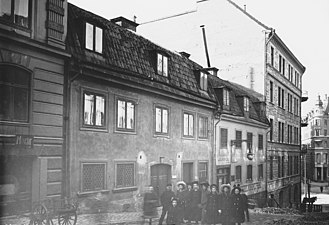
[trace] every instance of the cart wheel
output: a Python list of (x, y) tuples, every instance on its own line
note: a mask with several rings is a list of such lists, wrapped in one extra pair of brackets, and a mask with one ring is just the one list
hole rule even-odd
[(77, 221), (77, 215), (76, 211), (71, 211), (73, 212), (69, 212), (62, 214), (61, 213), (58, 217), (58, 224), (61, 225), (75, 225)]
[(47, 210), (45, 206), (41, 204), (38, 204), (33, 207), (30, 223), (30, 224), (35, 225), (48, 225), (48, 214)]

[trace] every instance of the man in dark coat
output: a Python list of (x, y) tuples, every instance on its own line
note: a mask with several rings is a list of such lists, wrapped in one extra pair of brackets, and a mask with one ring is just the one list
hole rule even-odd
[(199, 186), (197, 181), (196, 181), (194, 182), (193, 183), (193, 189), (190, 194), (190, 200), (191, 212), (190, 219), (191, 221), (195, 221), (198, 224), (201, 219), (202, 213), (201, 196), (201, 191), (199, 190)]
[(182, 218), (181, 213), (179, 209), (178, 203), (178, 199), (174, 198), (173, 198), (171, 202), (171, 203), (168, 208), (168, 212), (166, 222), (167, 225), (180, 225), (182, 222)]
[(240, 194), (241, 192), (241, 188), (237, 186), (233, 188), (232, 201), (232, 217), (234, 224), (238, 224), (239, 225), (244, 222), (245, 222), (245, 217), (246, 205), (247, 205), (245, 201), (246, 199)]
[[(178, 207), (178, 209), (180, 213), (182, 219), (185, 219), (185, 213), (186, 207), (188, 195), (188, 191), (185, 189), (186, 185), (184, 181), (180, 181), (178, 182), (177, 183), (177, 189), (176, 196), (179, 209)], [(187, 221), (187, 217), (186, 215), (186, 219)]]
[(206, 207), (208, 195), (209, 195), (210, 191), (208, 190), (209, 184), (208, 182), (204, 182), (202, 183), (201, 184), (201, 200), (202, 214), (202, 218), (201, 223), (204, 224), (205, 222)]
[(147, 191), (144, 195), (144, 199), (143, 212), (144, 218), (155, 218), (158, 216), (157, 212), (158, 198), (155, 192), (154, 193), (154, 188), (151, 186), (149, 186)]
[(162, 206), (162, 211), (161, 216), (159, 220), (159, 224), (162, 225), (164, 219), (167, 213), (168, 209), (171, 204), (172, 199), (176, 196), (172, 190), (172, 184), (167, 184), (166, 189), (166, 191), (162, 193), (161, 197), (160, 198), (161, 203), (163, 207)]
[(232, 224), (232, 211), (231, 213), (232, 208), (231, 193), (231, 186), (228, 184), (225, 184), (221, 185), (221, 193), (219, 196), (219, 210), (218, 210), (220, 215), (219, 218), (219, 222), (223, 225), (228, 225)]
[(210, 190), (211, 188), (211, 192), (208, 194), (207, 201), (205, 209), (206, 213), (205, 214), (205, 222), (208, 224), (216, 224), (218, 223), (219, 215), (218, 209), (219, 207), (219, 199), (217, 191), (217, 186), (214, 184), (212, 184)]

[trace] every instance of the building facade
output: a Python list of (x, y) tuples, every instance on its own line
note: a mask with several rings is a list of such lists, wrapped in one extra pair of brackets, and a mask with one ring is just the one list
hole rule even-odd
[(30, 209), (33, 202), (55, 197), (62, 197), (62, 166), (64, 143), (64, 119), (63, 114), (64, 108), (64, 63), (69, 55), (65, 52), (66, 26), (67, 15), (66, 11), (67, 1), (26, 0), (22, 1), (0, 1), (0, 143), (0, 191), (0, 212), (1, 216), (24, 212)]
[[(220, 77), (247, 87), (263, 95), (263, 99), (266, 103), (266, 114), (272, 125), (272, 131), (267, 134), (266, 140), (268, 140), (267, 149), (269, 153), (266, 160), (270, 165), (267, 170), (268, 175), (267, 190), (277, 201), (282, 206), (287, 206), (294, 202), (300, 202), (300, 188), (300, 126), (301, 121), (300, 112), (302, 99), (302, 78), (305, 68), (280, 38), (273, 28), (268, 27), (230, 0), (220, 1), (208, 0), (210, 1), (198, 1), (194, 10), (181, 14), (144, 23), (139, 30), (144, 35), (171, 49), (182, 50), (191, 53), (191, 58), (202, 65), (206, 60), (204, 42), (200, 26), (204, 27), (209, 57), (206, 64), (216, 65), (219, 69)], [(162, 27), (156, 32), (151, 32), (158, 27)]]
[(212, 123), (216, 106), (216, 101), (213, 91), (208, 86), (208, 72), (182, 54), (171, 52), (132, 32), (139, 25), (121, 17), (110, 21), (69, 4), (69, 17), (67, 47), (72, 55), (68, 70), (68, 98), (69, 135), (68, 139), (69, 171), (66, 190), (71, 196), (78, 195), (80, 200), (80, 210), (95, 212), (110, 210), (119, 210), (139, 207), (141, 196), (147, 186), (152, 185), (159, 196), (164, 191), (166, 184), (180, 181), (191, 182), (195, 180), (208, 182), (212, 179), (210, 171), (212, 164)]
[(302, 137), (302, 143), (307, 146), (307, 154), (308, 158), (313, 159), (306, 162), (308, 170), (314, 172), (307, 177), (313, 181), (322, 182), (328, 182), (328, 163), (329, 145), (328, 128), (329, 117), (328, 98), (326, 95), (323, 101), (319, 95), (315, 105), (315, 107), (306, 115), (305, 121), (308, 125), (304, 130)]

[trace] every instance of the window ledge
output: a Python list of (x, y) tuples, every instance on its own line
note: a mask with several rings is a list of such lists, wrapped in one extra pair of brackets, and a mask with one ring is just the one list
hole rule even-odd
[(138, 135), (137, 134), (136, 130), (131, 131), (127, 130), (117, 130), (117, 128), (114, 132), (114, 133), (121, 134)]
[(170, 138), (169, 134), (163, 134), (157, 133), (152, 136), (155, 138), (163, 138), (170, 139)]
[(96, 128), (98, 127), (87, 127), (84, 126), (80, 127), (81, 132), (82, 131), (86, 131), (99, 132), (108, 132), (108, 129), (104, 127)]
[(209, 138), (207, 137), (198, 137), (198, 141), (208, 141)]
[(191, 140), (195, 140), (195, 137), (193, 136), (182, 136), (182, 139)]
[(136, 191), (138, 189), (137, 186), (133, 186), (133, 187), (117, 188), (113, 189), (112, 192), (115, 193), (120, 193), (127, 192)]
[(109, 190), (100, 190), (98, 191), (83, 192), (77, 193), (78, 198), (79, 197), (85, 197), (93, 195), (99, 193), (108, 193), (111, 191)]

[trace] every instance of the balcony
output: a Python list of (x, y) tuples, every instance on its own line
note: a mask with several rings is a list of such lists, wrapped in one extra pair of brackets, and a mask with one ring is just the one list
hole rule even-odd
[(302, 118), (301, 121), (301, 127), (307, 127), (308, 125), (308, 117), (304, 117), (306, 118)]
[(302, 91), (302, 96), (301, 101), (304, 102), (308, 100), (308, 91)]

